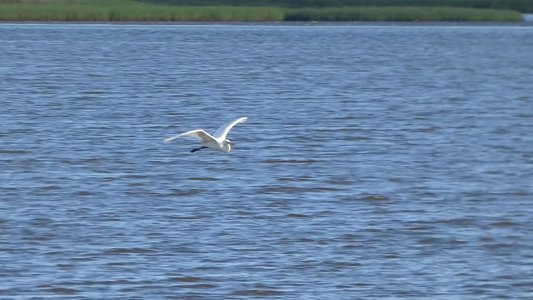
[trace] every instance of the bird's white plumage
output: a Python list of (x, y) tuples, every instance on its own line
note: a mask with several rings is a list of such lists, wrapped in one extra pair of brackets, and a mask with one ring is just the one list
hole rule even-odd
[[(241, 117), (221, 127), (217, 130), (213, 136), (208, 133), (202, 129), (191, 130), (187, 132), (172, 136), (164, 140), (166, 142), (170, 142), (178, 138), (186, 136), (194, 137), (199, 139), (203, 147), (211, 148), (212, 149), (226, 152), (230, 152), (233, 148), (230, 141), (227, 138), (229, 131), (236, 125), (247, 121), (248, 117)], [(199, 149), (196, 149), (191, 152), (197, 151)]]
[(208, 141), (210, 140), (215, 141), (215, 138), (203, 130), (201, 129), (196, 129), (198, 130), (193, 130), (180, 134), (165, 139), (165, 142), (169, 142), (174, 140), (180, 137), (187, 136), (194, 137), (199, 139), (202, 141)]
[(221, 126), (215, 133), (213, 137), (219, 141), (224, 140), (226, 139), (227, 135), (232, 128), (237, 124), (246, 122), (248, 118), (246, 117), (242, 117), (240, 118), (235, 120), (223, 126)]

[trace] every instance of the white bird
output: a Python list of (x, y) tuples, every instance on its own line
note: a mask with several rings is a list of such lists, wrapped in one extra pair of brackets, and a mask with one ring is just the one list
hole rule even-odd
[(232, 150), (233, 144), (230, 140), (226, 138), (230, 130), (237, 124), (246, 122), (248, 118), (246, 117), (241, 117), (221, 127), (216, 131), (214, 135), (211, 135), (202, 129), (193, 130), (180, 134), (170, 137), (164, 140), (167, 143), (184, 136), (188, 136), (198, 138), (203, 146), (191, 150), (191, 153), (195, 152), (202, 149), (209, 148), (216, 150), (221, 151), (228, 153)]

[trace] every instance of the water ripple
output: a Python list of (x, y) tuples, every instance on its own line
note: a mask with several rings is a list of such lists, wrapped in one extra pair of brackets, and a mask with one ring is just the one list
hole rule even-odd
[[(1, 298), (160, 299), (363, 299), (402, 298), (412, 299), (531, 298), (533, 282), (532, 155), (533, 33), (530, 26), (392, 26), (326, 25), (307, 26), (276, 24), (232, 25), (0, 24), (0, 97), (2, 104), (0, 123), (0, 284)], [(213, 133), (221, 124), (244, 115), (250, 120), (229, 132), (236, 149), (229, 154), (205, 150), (189, 153), (199, 143), (192, 138), (166, 144), (164, 137), (199, 127)]]

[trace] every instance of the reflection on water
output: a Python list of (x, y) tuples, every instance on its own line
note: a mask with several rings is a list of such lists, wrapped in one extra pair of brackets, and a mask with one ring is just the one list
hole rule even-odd
[[(532, 215), (532, 118), (533, 32), (530, 27), (424, 26), (274, 26), (14, 25), (0, 25), (0, 97), (2, 105), (0, 124), (0, 273), (5, 275), (0, 286), (0, 295), (7, 297), (41, 297), (132, 298), (275, 298), (335, 299), (344, 298), (528, 298), (533, 296)], [(192, 154), (188, 152), (198, 142), (185, 139), (169, 145), (162, 142), (169, 135), (206, 125), (208, 131), (243, 114), (250, 120), (230, 132), (236, 150), (228, 155), (207, 150)]]

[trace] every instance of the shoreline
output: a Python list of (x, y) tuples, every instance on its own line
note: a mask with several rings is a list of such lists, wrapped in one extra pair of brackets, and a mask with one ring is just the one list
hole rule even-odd
[(0, 25), (94, 25), (110, 25), (133, 26), (210, 26), (218, 25), (223, 26), (322, 26), (351, 26), (355, 27), (374, 26), (388, 26), (392, 27), (397, 26), (440, 26), (444, 27), (451, 26), (455, 26), (474, 27), (478, 26), (525, 27), (533, 27), (533, 21), (513, 22), (485, 22), (463, 21), (459, 22), (451, 21), (6, 21), (0, 20)]

